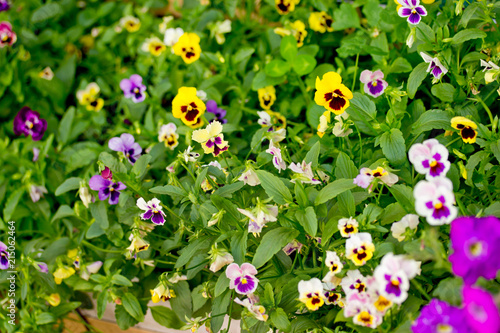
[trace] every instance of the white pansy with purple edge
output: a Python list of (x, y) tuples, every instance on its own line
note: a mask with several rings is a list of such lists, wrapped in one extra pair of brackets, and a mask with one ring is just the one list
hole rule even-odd
[(314, 177), (314, 175), (312, 171), (312, 162), (306, 163), (304, 159), (301, 164), (297, 163), (292, 163), (289, 165), (289, 169), (293, 171), (295, 174), (292, 180), (290, 181), (294, 184), (296, 180), (300, 180), (303, 183), (315, 184), (319, 184), (322, 182)]
[(115, 137), (110, 139), (108, 146), (112, 151), (122, 152), (132, 165), (137, 159), (141, 156), (142, 150), (139, 144), (135, 142), (133, 135), (127, 133), (123, 133), (120, 137)]
[(375, 98), (381, 95), (387, 87), (388, 83), (384, 80), (383, 81), (384, 75), (381, 70), (377, 70), (373, 72), (369, 70), (364, 70), (360, 76), (360, 81), (365, 84), (364, 89), (365, 92)]
[(128, 79), (124, 79), (120, 81), (120, 87), (124, 94), (125, 98), (131, 98), (134, 103), (138, 103), (144, 101), (145, 95), (146, 86), (142, 83), (143, 79), (140, 75), (134, 74)]
[(416, 212), (421, 216), (426, 217), (427, 221), (430, 225), (438, 225), (449, 224), (457, 215), (457, 208), (453, 205), (455, 201), (452, 182), (446, 178), (434, 178), (430, 181), (421, 181), (414, 187), (415, 207)]
[(426, 71), (431, 73), (437, 81), (438, 80), (440, 79), (442, 75), (446, 74), (448, 72), (447, 68), (442, 65), (440, 61), (437, 57), (432, 57), (423, 52), (420, 52), (420, 54), (423, 59), (426, 63), (430, 63)]
[(165, 221), (165, 214), (162, 210), (161, 201), (156, 198), (151, 199), (146, 203), (143, 198), (139, 198), (136, 203), (139, 208), (146, 212), (141, 214), (141, 218), (144, 220), (149, 220), (150, 218), (152, 222), (158, 225), (163, 225)]
[(427, 14), (425, 7), (420, 5), (420, 0), (397, 0), (401, 6), (398, 10), (398, 15), (401, 17), (407, 17), (408, 23), (415, 25), (421, 22), (421, 16), (426, 16)]
[(226, 271), (226, 275), (230, 280), (230, 289), (234, 289), (238, 293), (247, 295), (253, 293), (257, 288), (259, 280), (254, 276), (258, 273), (256, 269), (252, 264), (247, 263), (243, 263), (240, 267), (237, 263), (232, 263), (227, 267)]
[(7, 246), (2, 242), (0, 240), (0, 269), (5, 270), (9, 268), (9, 254), (7, 250)]
[(414, 144), (410, 149), (408, 154), (410, 162), (414, 165), (415, 169), (418, 173), (426, 175), (427, 180), (438, 177), (444, 177), (450, 168), (450, 163), (448, 159), (449, 152), (445, 146), (439, 143), (439, 141), (435, 139), (430, 139), (420, 143)]
[(270, 145), (269, 149), (266, 150), (266, 153), (273, 155), (273, 164), (277, 169), (280, 174), (281, 170), (285, 170), (286, 169), (286, 165), (282, 157), (280, 148), (276, 147), (277, 146)]

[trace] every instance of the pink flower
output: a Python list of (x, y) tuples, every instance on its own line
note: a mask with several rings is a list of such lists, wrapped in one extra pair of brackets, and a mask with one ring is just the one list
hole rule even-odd
[(425, 174), (427, 180), (437, 177), (445, 177), (450, 167), (450, 163), (448, 160), (448, 151), (446, 147), (438, 142), (436, 139), (430, 139), (420, 143), (414, 144), (409, 151), (409, 160), (414, 166), (416, 171), (421, 174)]
[(226, 271), (226, 275), (230, 280), (230, 289), (235, 289), (237, 293), (247, 295), (253, 293), (257, 288), (259, 280), (255, 276), (257, 272), (256, 268), (251, 264), (247, 263), (243, 263), (240, 267), (237, 263), (232, 263), (227, 267)]
[(360, 81), (365, 84), (364, 89), (365, 92), (375, 98), (381, 95), (387, 87), (388, 83), (384, 80), (383, 81), (384, 76), (383, 72), (379, 70), (373, 72), (369, 70), (364, 70), (361, 74)]
[(272, 160), (274, 165), (278, 170), (280, 172), (286, 169), (286, 165), (282, 157), (280, 148), (272, 145), (265, 151), (268, 153), (274, 156)]

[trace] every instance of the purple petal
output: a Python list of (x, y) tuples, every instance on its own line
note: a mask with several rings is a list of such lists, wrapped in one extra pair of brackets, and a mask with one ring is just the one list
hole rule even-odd
[(128, 93), (129, 95), (130, 94), (129, 92), (132, 90), (133, 84), (131, 80), (127, 79), (123, 79), (122, 81), (121, 79), (120, 86), (121, 90), (124, 92), (125, 96), (126, 98)]
[(442, 73), (442, 71), (440, 67), (439, 66), (435, 66), (432, 70), (432, 74), (435, 78), (439, 79)]
[(427, 14), (427, 12), (425, 8), (426, 7), (420, 6), (416, 7), (415, 9), (419, 15), (424, 16), (428, 15)]
[(112, 191), (111, 193), (110, 191), (109, 204), (113, 205), (118, 204), (119, 200), (119, 197), (120, 193), (116, 191)]
[(115, 138), (111, 138), (108, 144), (109, 149), (119, 152), (124, 152), (125, 150), (125, 148), (121, 139), (117, 137), (113, 137)]
[[(125, 151), (129, 149), (134, 147), (133, 146), (135, 142), (134, 136), (128, 133), (123, 133), (120, 137), (121, 140)], [(140, 145), (139, 148), (140, 150)]]
[(207, 112), (214, 113), (216, 112), (217, 108), (217, 104), (214, 100), (210, 100), (206, 102), (206, 108)]
[(0, 255), (0, 269), (5, 270), (9, 268), (9, 261), (6, 256)]
[(118, 183), (113, 184), (113, 188), (117, 191), (123, 190), (127, 188), (127, 186), (121, 182), (116, 182)]
[(39, 121), (33, 125), (32, 132), (32, 138), (34, 141), (38, 141), (41, 140), (47, 128), (47, 121), (44, 119), (39, 119)]
[(100, 175), (94, 175), (89, 181), (89, 186), (92, 190), (97, 191), (102, 190), (100, 189), (107, 188), (111, 183), (111, 181), (105, 179)]
[(399, 16), (403, 17), (407, 17), (411, 15), (412, 13), (412, 12), (410, 8), (403, 7), (398, 10), (398, 12)]
[(421, 19), (421, 16), (417, 13), (412, 13), (408, 18), (408, 22), (415, 25), (419, 23)]
[(152, 210), (149, 210), (145, 212), (146, 213), (141, 214), (141, 218), (145, 220), (149, 220), (152, 216), (153, 214)]
[(130, 81), (137, 86), (141, 86), (142, 84), (143, 79), (140, 75), (136, 74), (134, 74), (130, 77)]
[(165, 220), (163, 216), (160, 212), (153, 214), (152, 222), (156, 224), (160, 225), (164, 224)]
[(100, 190), (99, 189), (98, 196), (101, 201), (102, 201), (106, 200), (109, 196), (110, 195), (110, 191), (109, 188), (105, 188)]

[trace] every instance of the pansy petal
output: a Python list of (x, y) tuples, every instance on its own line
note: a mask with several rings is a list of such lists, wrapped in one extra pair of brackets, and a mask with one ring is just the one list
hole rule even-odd
[(117, 137), (113, 137), (115, 138), (111, 138), (108, 144), (109, 149), (114, 150), (112, 151), (123, 152), (125, 149), (123, 143), (121, 139)]
[(372, 81), (372, 79), (373, 73), (369, 70), (365, 70), (361, 72), (360, 79), (361, 82), (366, 84), (367, 83), (371, 81)]
[(110, 181), (105, 179), (100, 175), (94, 175), (89, 181), (89, 186), (92, 190), (97, 191), (98, 191), (109, 186), (110, 182)]
[(226, 275), (229, 279), (233, 280), (242, 275), (242, 272), (238, 264), (234, 263), (231, 263), (226, 269)]
[(137, 207), (138, 207), (142, 210), (146, 211), (150, 209), (150, 208), (147, 204), (145, 200), (142, 197), (138, 199), (136, 203)]
[(201, 129), (199, 130), (195, 130), (192, 134), (192, 140), (193, 140), (199, 143), (203, 143), (209, 140), (210, 138), (209, 132), (205, 129)]

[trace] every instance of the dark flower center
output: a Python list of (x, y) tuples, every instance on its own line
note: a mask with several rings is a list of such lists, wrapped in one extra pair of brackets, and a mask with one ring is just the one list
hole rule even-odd
[(191, 121), (195, 120), (199, 113), (197, 106), (194, 102), (193, 102), (188, 105), (184, 106), (181, 106), (181, 111), (186, 114), (184, 116), (187, 121)]
[(340, 110), (345, 106), (346, 102), (346, 101), (343, 94), (342, 93), (338, 88), (331, 93), (327, 93), (324, 95), (325, 101), (329, 102), (329, 106), (334, 110)]
[[(469, 127), (464, 127), (461, 131), (461, 135), (463, 139), (473, 139), (476, 135), (476, 131), (473, 129)], [(458, 129), (458, 126), (457, 127)]]

